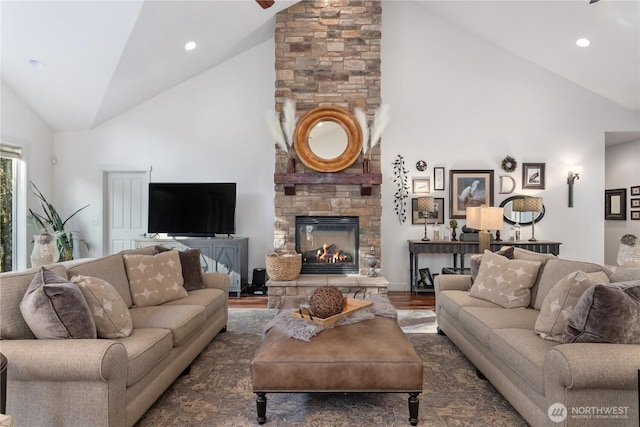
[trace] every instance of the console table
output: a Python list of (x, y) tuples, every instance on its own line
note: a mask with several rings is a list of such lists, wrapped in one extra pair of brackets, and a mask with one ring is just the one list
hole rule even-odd
[[(453, 269), (457, 268), (464, 269), (464, 256), (467, 254), (475, 254), (479, 253), (479, 243), (467, 241), (431, 241), (409, 240), (410, 282), (410, 289), (413, 293), (416, 289), (419, 254), (453, 254)], [(513, 246), (540, 253), (549, 253), (555, 255), (559, 255), (560, 242), (544, 241), (505, 241), (495, 242), (490, 243), (490, 250), (496, 252), (503, 246)], [(460, 264), (458, 268), (458, 255), (460, 255)]]
[(236, 293), (236, 297), (240, 297), (243, 288), (248, 282), (248, 238), (242, 237), (234, 237), (232, 238), (168, 238), (164, 239), (156, 238), (140, 238), (135, 240), (136, 248), (158, 245), (182, 250), (186, 248), (199, 249), (202, 255), (201, 262), (204, 272), (220, 272), (227, 273), (230, 278), (230, 293)]

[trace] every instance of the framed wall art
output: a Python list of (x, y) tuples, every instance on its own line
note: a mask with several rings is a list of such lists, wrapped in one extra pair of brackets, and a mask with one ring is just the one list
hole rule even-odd
[(640, 211), (631, 211), (631, 220), (640, 220)]
[(640, 199), (631, 199), (631, 208), (640, 208)]
[(605, 220), (626, 220), (626, 187), (621, 189), (613, 189), (605, 190)]
[(545, 189), (545, 163), (523, 163), (522, 168), (522, 189)]
[(412, 183), (412, 193), (417, 194), (430, 193), (430, 179), (428, 178), (413, 178)]
[(640, 196), (640, 186), (634, 186), (630, 187), (630, 195), (633, 196)]
[(480, 206), (484, 204), (492, 206), (494, 202), (494, 170), (450, 170), (450, 218), (466, 218), (466, 207)]
[(433, 173), (434, 181), (434, 191), (440, 191), (445, 190), (445, 174), (444, 167), (434, 167), (434, 175)]
[[(435, 206), (435, 211), (428, 214), (427, 219), (428, 224), (444, 224), (444, 198), (434, 198)], [(418, 198), (412, 198), (412, 224), (424, 224), (425, 220), (424, 213), (418, 210)]]

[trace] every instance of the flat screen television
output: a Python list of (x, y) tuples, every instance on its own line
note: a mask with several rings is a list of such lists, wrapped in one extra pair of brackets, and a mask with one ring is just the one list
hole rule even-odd
[(149, 183), (148, 233), (166, 233), (173, 236), (204, 237), (213, 237), (218, 234), (235, 234), (236, 183)]

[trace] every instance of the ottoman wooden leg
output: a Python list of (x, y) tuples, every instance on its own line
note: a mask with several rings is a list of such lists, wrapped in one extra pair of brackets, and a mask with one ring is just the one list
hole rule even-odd
[(257, 415), (257, 419), (258, 423), (262, 425), (266, 422), (266, 408), (267, 402), (266, 393), (262, 392), (257, 392), (256, 395)]
[(419, 403), (419, 399), (418, 397), (419, 393), (415, 392), (411, 392), (408, 400), (410, 418), (409, 419), (411, 425), (416, 426), (418, 422)]

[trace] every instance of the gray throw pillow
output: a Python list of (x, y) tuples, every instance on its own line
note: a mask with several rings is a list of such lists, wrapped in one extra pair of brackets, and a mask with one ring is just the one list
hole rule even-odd
[(599, 284), (589, 288), (583, 294), (569, 318), (562, 337), (562, 343), (603, 343), (640, 344), (640, 280), (607, 284)]
[(35, 336), (39, 339), (93, 339), (97, 338), (96, 326), (86, 300), (81, 291), (76, 285), (71, 283), (65, 278), (43, 267), (37, 271), (20, 304), (20, 310), (25, 321)]

